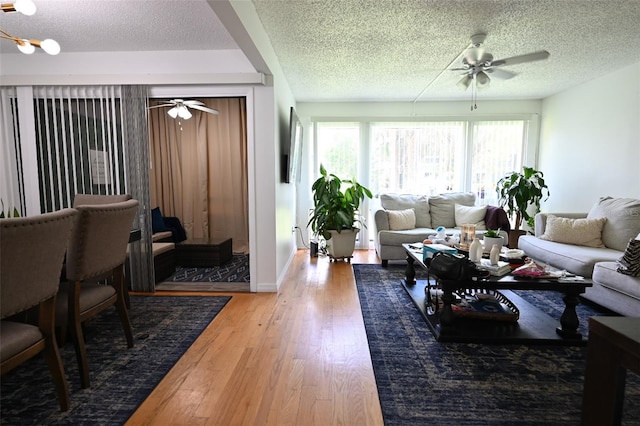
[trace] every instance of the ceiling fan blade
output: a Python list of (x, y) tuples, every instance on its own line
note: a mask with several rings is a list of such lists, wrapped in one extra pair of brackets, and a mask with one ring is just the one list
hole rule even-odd
[(215, 114), (219, 114), (219, 111), (204, 106), (198, 105), (189, 105), (189, 108), (191, 108), (203, 111), (208, 113)]
[(157, 105), (149, 106), (148, 109), (158, 108), (163, 107), (174, 106), (174, 104), (161, 104)]
[(517, 74), (512, 72), (497, 68), (489, 68), (484, 71), (488, 73), (493, 77), (504, 80), (507, 80), (512, 78), (516, 76)]
[(498, 60), (491, 62), (491, 66), (508, 66), (528, 62), (543, 60), (547, 59), (551, 54), (547, 51), (541, 51), (532, 53)]
[(202, 102), (197, 100), (186, 100), (182, 102), (183, 104), (188, 106), (190, 107), (195, 105), (199, 105), (201, 106), (206, 105)]

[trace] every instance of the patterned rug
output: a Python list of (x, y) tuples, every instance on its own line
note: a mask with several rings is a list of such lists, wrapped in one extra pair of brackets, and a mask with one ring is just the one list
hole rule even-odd
[(174, 275), (164, 281), (169, 282), (191, 282), (210, 283), (233, 282), (250, 283), (249, 254), (234, 254), (231, 261), (219, 267), (209, 267), (205, 268), (197, 267), (184, 267), (178, 266)]
[(85, 335), (90, 369), (91, 386), (87, 389), (80, 389), (78, 370), (73, 347), (70, 341), (60, 350), (70, 389), (71, 409), (64, 413), (60, 412), (56, 394), (50, 374), (42, 357), (37, 356), (2, 377), (1, 390), (1, 425), (114, 425), (123, 424), (143, 401), (207, 326), (224, 307), (231, 297), (210, 296), (202, 297), (131, 296), (130, 320), (134, 331), (134, 348), (127, 349), (123, 331), (115, 309), (109, 309), (87, 323)]
[[(353, 267), (374, 369), (385, 425), (576, 425), (580, 424), (584, 370), (586, 363), (586, 347), (531, 345), (487, 345), (456, 343), (440, 343), (435, 340), (425, 321), (401, 285), (400, 280), (404, 275), (404, 267), (399, 265), (382, 266), (353, 264)], [(640, 424), (640, 377), (628, 372), (625, 396), (623, 424)], [(529, 297), (533, 292), (521, 291), (517, 294), (536, 306), (541, 306), (552, 316), (559, 319), (563, 303), (558, 292), (539, 292), (533, 297)], [(580, 304), (578, 308), (582, 332), (586, 333), (587, 317), (602, 313), (593, 307)]]

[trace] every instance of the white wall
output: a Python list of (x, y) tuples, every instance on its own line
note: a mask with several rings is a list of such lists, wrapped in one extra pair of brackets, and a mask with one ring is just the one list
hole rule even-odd
[[(273, 85), (270, 100), (265, 96), (261, 105), (264, 109), (262, 113), (270, 118), (270, 125), (260, 130), (256, 127), (256, 132), (265, 132), (259, 136), (268, 145), (256, 147), (256, 180), (257, 196), (262, 201), (256, 213), (256, 234), (259, 242), (259, 250), (251, 256), (258, 257), (258, 267), (260, 271), (267, 271), (274, 276), (273, 286), (259, 288), (259, 291), (277, 291), (296, 250), (294, 234), (290, 231), (295, 222), (295, 185), (280, 182), (281, 138), (288, 138), (289, 107), (295, 106), (295, 101), (274, 51), (251, 2), (231, 0), (230, 4), (258, 51), (261, 59), (269, 69)], [(227, 24), (217, 3), (214, 9), (223, 23)]]
[(539, 165), (545, 176), (551, 196), (541, 207), (544, 212), (587, 212), (600, 196), (609, 196), (640, 198), (640, 62), (543, 100), (541, 127), (540, 159)]

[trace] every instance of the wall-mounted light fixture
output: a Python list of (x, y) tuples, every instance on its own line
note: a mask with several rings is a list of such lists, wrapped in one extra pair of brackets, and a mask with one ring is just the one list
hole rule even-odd
[[(60, 46), (55, 40), (49, 39), (41, 40), (16, 37), (1, 29), (0, 30), (0, 38), (7, 39), (13, 41), (21, 52), (27, 54), (32, 54), (37, 46), (50, 55), (56, 55), (61, 52)], [(17, 0), (13, 3), (1, 4), (2, 11), (6, 13), (19, 12), (25, 15), (33, 15), (36, 11), (36, 7), (32, 0)]]

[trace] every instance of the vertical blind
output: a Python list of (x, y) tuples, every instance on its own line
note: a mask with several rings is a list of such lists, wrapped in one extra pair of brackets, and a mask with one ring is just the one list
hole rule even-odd
[(122, 112), (119, 86), (63, 87), (34, 87), (34, 111), (36, 127), (36, 143), (40, 192), (40, 203), (42, 212), (48, 212), (71, 206), (75, 193), (82, 193), (106, 195), (127, 193), (126, 170), (127, 166), (122, 137)]
[[(147, 115), (147, 86), (40, 86), (19, 89), (8, 87), (0, 88), (0, 118), (2, 126), (0, 136), (0, 164), (1, 168), (0, 199), (12, 206), (20, 206), (20, 214), (26, 214), (26, 206), (31, 200), (35, 201), (34, 211), (49, 212), (72, 206), (75, 193), (104, 195), (129, 194), (139, 201), (139, 210), (132, 226), (141, 230), (142, 239), (129, 246), (130, 277), (132, 289), (138, 291), (154, 291), (154, 284), (149, 199)], [(21, 143), (20, 130), (26, 132)]]

